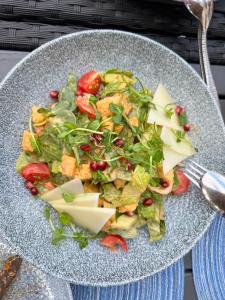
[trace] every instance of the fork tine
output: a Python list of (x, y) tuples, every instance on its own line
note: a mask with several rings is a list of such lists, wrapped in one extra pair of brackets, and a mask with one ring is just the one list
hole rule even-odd
[(209, 171), (208, 170), (197, 163), (195, 161), (189, 160), (189, 163), (193, 164), (201, 170), (203, 170), (205, 172)]
[(184, 170), (184, 173), (190, 181), (194, 184), (200, 189), (201, 189), (200, 185), (197, 180), (196, 180), (185, 171), (187, 170)]
[(200, 176), (191, 170), (186, 167), (185, 170), (187, 172), (193, 177), (197, 180), (199, 181), (197, 182), (200, 182), (201, 176)]
[(204, 172), (200, 170), (190, 163), (186, 166), (188, 167), (195, 171), (196, 172), (200, 175), (203, 176), (205, 172)]

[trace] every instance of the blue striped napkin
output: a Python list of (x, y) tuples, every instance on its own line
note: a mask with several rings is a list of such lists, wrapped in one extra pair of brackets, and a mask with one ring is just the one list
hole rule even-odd
[(198, 298), (200, 300), (225, 300), (225, 218), (217, 216), (213, 222), (209, 229), (201, 240), (197, 244), (192, 251), (192, 258), (194, 281)]
[(184, 266), (182, 258), (181, 260), (169, 267), (165, 270), (152, 276), (134, 283), (124, 285), (120, 286), (106, 287), (95, 287), (83, 286), (75, 285), (71, 284), (72, 293), (73, 293), (74, 300), (183, 300), (184, 280)]

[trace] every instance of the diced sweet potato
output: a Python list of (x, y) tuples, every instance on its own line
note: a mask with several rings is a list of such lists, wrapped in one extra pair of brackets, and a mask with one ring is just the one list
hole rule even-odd
[(129, 104), (127, 95), (121, 94), (115, 94), (114, 96), (110, 96), (105, 98), (101, 100), (96, 103), (97, 109), (103, 118), (104, 117), (108, 117), (113, 115), (114, 114), (110, 111), (109, 106), (110, 103), (114, 103), (114, 104), (123, 106), (125, 114), (128, 114), (132, 108), (132, 106), (133, 105)]
[(114, 127), (114, 131), (119, 134), (120, 134), (121, 130), (122, 131), (124, 126), (122, 125), (115, 125)]
[(31, 142), (31, 137), (32, 137), (31, 133), (27, 130), (26, 129), (23, 133), (22, 144), (23, 151), (28, 152), (33, 152), (33, 150)]
[(84, 192), (87, 193), (96, 193), (100, 192), (98, 190), (98, 186), (94, 184), (90, 183), (86, 181), (83, 186), (84, 188)]
[(33, 123), (37, 126), (40, 126), (44, 124), (46, 120), (46, 116), (43, 114), (38, 112), (38, 109), (41, 108), (37, 106), (33, 106), (32, 109), (32, 119)]
[(138, 127), (139, 125), (138, 119), (137, 116), (131, 116), (129, 119), (129, 123), (131, 126)]
[(62, 173), (63, 175), (71, 177), (74, 176), (76, 168), (76, 159), (74, 157), (66, 155), (63, 155), (62, 158), (61, 169), (62, 167)]
[(74, 177), (78, 178), (84, 181), (85, 180), (90, 180), (92, 177), (90, 166), (89, 164), (81, 164), (80, 166), (75, 169)]

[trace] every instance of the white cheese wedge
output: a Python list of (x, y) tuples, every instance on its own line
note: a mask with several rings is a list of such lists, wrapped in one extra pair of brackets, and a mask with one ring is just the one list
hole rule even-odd
[(190, 156), (194, 155), (196, 152), (187, 134), (185, 134), (185, 139), (180, 141), (181, 142), (177, 142), (176, 131), (169, 129), (171, 128), (163, 127), (162, 129), (161, 136), (160, 136), (165, 145), (169, 147), (174, 151), (181, 154), (185, 155)]
[(56, 188), (42, 195), (41, 198), (46, 201), (49, 202), (56, 200), (62, 199), (63, 197), (62, 195), (64, 191), (72, 194), (79, 194), (84, 192), (83, 186), (81, 180), (79, 179), (74, 179)]
[(65, 205), (79, 206), (92, 207), (96, 207), (98, 206), (99, 194), (100, 193), (83, 193), (81, 194), (76, 194), (73, 202), (64, 202), (66, 201), (62, 198), (57, 200), (51, 201), (51, 205), (54, 207), (56, 205), (67, 204)]
[[(157, 109), (150, 109), (148, 116), (147, 122), (150, 124), (154, 124), (155, 123), (157, 125), (164, 126), (175, 129), (176, 130), (182, 130), (182, 128), (179, 124), (177, 115), (175, 113), (170, 117), (172, 118), (168, 118), (165, 113), (165, 109), (171, 107), (175, 108), (175, 105), (173, 99), (171, 97), (164, 86), (160, 83), (157, 88), (153, 98), (153, 104), (155, 104), (156, 108)], [(170, 104), (174, 104), (174, 105), (170, 105)]]
[(65, 205), (59, 204), (61, 205), (54, 205), (54, 208), (59, 212), (65, 212), (69, 214), (72, 218), (75, 224), (89, 230), (90, 231), (96, 234), (100, 231), (109, 219), (115, 214), (116, 210), (115, 208), (106, 208), (94, 207), (90, 207), (72, 206), (64, 204)]
[(183, 154), (173, 151), (170, 147), (164, 146), (163, 149), (164, 160), (163, 161), (163, 173), (166, 174), (177, 165), (190, 156), (188, 155)]

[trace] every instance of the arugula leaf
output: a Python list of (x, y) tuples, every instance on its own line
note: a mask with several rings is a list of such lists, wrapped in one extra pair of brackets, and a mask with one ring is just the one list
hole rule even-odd
[(37, 111), (37, 112), (45, 115), (49, 117), (51, 114), (52, 116), (52, 113), (50, 109), (46, 108), (39, 108)]
[(55, 228), (54, 232), (53, 230), (52, 243), (53, 245), (58, 246), (60, 242), (64, 239), (65, 239), (65, 232), (64, 228), (60, 228), (62, 227), (58, 228)]
[(76, 91), (77, 87), (75, 75), (73, 74), (69, 74), (67, 81), (67, 83), (65, 87), (63, 87), (59, 93), (59, 101), (52, 110), (52, 113), (56, 115), (62, 111), (65, 110), (74, 111), (76, 107), (75, 102)]
[(107, 70), (104, 74), (119, 74), (124, 75), (131, 78), (132, 76), (133, 78), (133, 73), (129, 71), (117, 69), (109, 69), (111, 70)]
[(103, 172), (98, 170), (97, 172), (93, 172), (92, 175), (92, 182), (95, 184), (102, 183), (100, 184), (105, 183), (106, 183), (110, 180), (109, 179)]
[(112, 113), (122, 115), (124, 111), (124, 107), (122, 106), (116, 105), (116, 104), (111, 102), (109, 105), (109, 109)]
[(184, 125), (188, 123), (187, 113), (184, 111), (184, 112), (179, 115), (178, 114), (178, 119), (179, 125), (183, 127)]
[(78, 146), (73, 146), (72, 149), (74, 153), (78, 167), (80, 164), (81, 160), (79, 151), (77, 147)]
[(73, 202), (75, 198), (75, 196), (74, 195), (66, 191), (65, 190), (62, 194), (63, 198), (65, 202)]
[(113, 145), (112, 141), (113, 137), (112, 136), (112, 132), (108, 130), (104, 130), (103, 132), (103, 136), (102, 143), (105, 147), (106, 152), (112, 151), (111, 150)]
[(64, 212), (63, 212), (59, 214), (59, 221), (62, 225), (67, 226), (71, 224), (72, 223), (72, 219), (70, 215), (68, 213)]
[(73, 234), (73, 238), (77, 243), (78, 241), (80, 249), (82, 249), (86, 247), (87, 247), (88, 243), (88, 238), (85, 234), (84, 236), (84, 232), (82, 231), (78, 232), (74, 232)]
[(90, 104), (95, 105), (96, 104), (98, 100), (95, 96), (91, 95), (89, 99)]
[(41, 150), (41, 156), (44, 162), (50, 162), (56, 160), (60, 161), (62, 156), (63, 147), (63, 143), (58, 137), (58, 132), (54, 127), (50, 126), (44, 128), (39, 137), (40, 148)]
[(122, 119), (123, 121), (122, 115), (117, 114), (117, 115), (112, 116), (112, 120), (115, 124), (120, 125), (118, 124), (123, 124), (123, 123)]
[(174, 109), (172, 107), (166, 106), (165, 110), (165, 114), (168, 119), (172, 119), (171, 118), (174, 113)]
[(176, 137), (176, 142), (179, 143), (185, 139), (185, 132), (178, 130), (177, 131), (173, 131)]
[(47, 206), (44, 207), (44, 213), (43, 211), (44, 217), (47, 219), (45, 220), (49, 220), (51, 216), (50, 212), (51, 214), (51, 212), (49, 207)]
[(94, 120), (89, 123), (87, 128), (91, 130), (95, 130), (94, 131), (98, 130), (99, 126), (100, 128), (100, 124), (99, 120)]
[(101, 98), (105, 98), (106, 96), (117, 93), (124, 93), (127, 89), (128, 88), (124, 88), (121, 84), (123, 82), (114, 82), (106, 84), (104, 88), (100, 91), (100, 96)]

